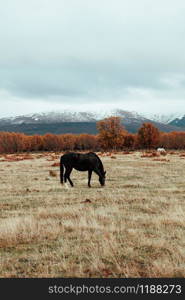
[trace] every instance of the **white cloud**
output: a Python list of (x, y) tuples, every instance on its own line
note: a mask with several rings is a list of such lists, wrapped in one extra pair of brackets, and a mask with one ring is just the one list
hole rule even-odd
[(173, 74), (166, 74), (160, 79), (161, 83), (167, 86), (167, 87), (176, 89), (177, 88), (182, 88), (184, 86), (185, 80), (185, 74), (179, 74), (173, 73), (175, 74), (171, 73)]
[[(183, 93), (185, 97), (185, 89), (179, 92), (179, 98), (172, 97), (173, 92), (167, 92), (162, 90), (156, 91), (155, 89), (133, 88), (129, 88), (125, 89), (125, 92), (120, 93), (120, 96), (115, 98), (110, 97), (105, 99), (100, 97), (93, 101), (88, 98), (80, 99), (82, 98), (77, 98), (75, 102), (73, 98), (64, 98), (52, 97), (47, 100), (40, 98), (26, 99), (15, 97), (6, 91), (0, 91), (0, 101), (2, 104), (1, 108), (0, 117), (6, 117), (39, 112), (56, 111), (70, 110), (75, 111), (105, 111), (118, 108), (125, 110), (138, 112), (139, 113), (149, 115), (157, 114), (161, 114), (165, 115), (173, 113), (180, 113), (182, 114), (185, 109), (185, 102), (183, 97), (180, 97)], [(7, 99), (3, 101), (2, 99)]]

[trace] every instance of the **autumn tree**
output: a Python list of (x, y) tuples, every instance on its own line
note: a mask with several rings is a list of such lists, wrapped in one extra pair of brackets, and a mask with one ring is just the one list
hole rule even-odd
[(66, 151), (70, 150), (68, 151), (74, 150), (76, 141), (76, 136), (74, 134), (70, 134), (71, 133), (67, 134), (62, 134), (58, 136), (59, 138), (59, 146), (60, 144), (59, 150), (62, 151)]
[(127, 149), (134, 149), (134, 148), (136, 141), (136, 135), (134, 134), (129, 133), (124, 136), (123, 147)]
[(0, 132), (0, 153), (8, 153), (8, 152), (12, 153), (11, 144), (11, 133), (7, 132)]
[(167, 133), (162, 133), (160, 137), (160, 147), (163, 147), (169, 149), (177, 149), (175, 150), (185, 149), (185, 132), (171, 132)]
[(31, 151), (39, 151), (44, 150), (43, 148), (45, 147), (43, 146), (48, 147), (48, 145), (46, 145), (48, 141), (49, 137), (48, 136), (43, 139), (43, 137), (39, 135), (34, 135), (29, 137), (30, 146), (29, 146)]
[(81, 134), (77, 136), (76, 137), (75, 149), (77, 150), (96, 150), (97, 146), (97, 136), (88, 134)]
[(150, 148), (148, 149), (154, 148), (158, 145), (160, 137), (160, 133), (159, 131), (153, 124), (149, 123), (144, 123), (140, 129), (139, 128), (138, 135), (138, 143), (141, 148)]
[(52, 134), (50, 133), (48, 133), (44, 135), (43, 138), (43, 149), (47, 151), (57, 151), (59, 147), (59, 140), (58, 135)]
[(26, 135), (22, 133), (18, 133), (12, 132), (13, 133), (7, 132), (0, 132), (0, 152), (3, 153), (12, 153), (21, 152), (26, 150), (26, 141), (27, 137)]
[(98, 138), (100, 146), (105, 150), (115, 149), (119, 149), (123, 143), (124, 137), (126, 133), (126, 132), (124, 128), (121, 123), (121, 119), (118, 117), (108, 117), (110, 118), (105, 118), (105, 119), (98, 122), (97, 123), (97, 128), (99, 132)]

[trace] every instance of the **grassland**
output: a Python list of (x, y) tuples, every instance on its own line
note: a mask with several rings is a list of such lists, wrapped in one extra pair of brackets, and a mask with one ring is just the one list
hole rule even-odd
[(113, 158), (103, 155), (102, 160), (107, 171), (106, 187), (100, 187), (97, 176), (93, 173), (92, 180), (92, 188), (87, 188), (87, 173), (73, 171), (71, 177), (75, 185), (74, 188), (61, 186), (59, 182), (59, 167), (51, 165), (58, 162), (59, 155), (54, 153), (23, 155), (0, 156), (0, 277), (185, 277), (185, 158), (181, 152), (170, 153), (164, 158), (141, 157), (141, 152), (135, 152), (131, 154), (114, 154)]

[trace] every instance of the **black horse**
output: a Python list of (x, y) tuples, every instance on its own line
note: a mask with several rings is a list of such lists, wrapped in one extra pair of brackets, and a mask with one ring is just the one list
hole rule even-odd
[[(71, 181), (70, 176), (71, 173), (73, 168), (79, 171), (88, 171), (88, 186), (91, 187), (90, 183), (91, 177), (93, 170), (99, 177), (99, 181), (102, 186), (106, 185), (105, 184), (105, 177), (106, 171), (105, 173), (103, 165), (100, 159), (95, 153), (91, 152), (84, 154), (72, 152), (69, 152), (61, 156), (60, 163), (60, 180), (62, 185), (63, 183), (63, 177), (65, 182), (68, 180), (71, 185), (72, 186), (73, 186), (73, 182)], [(64, 166), (65, 168), (65, 175), (64, 172)]]

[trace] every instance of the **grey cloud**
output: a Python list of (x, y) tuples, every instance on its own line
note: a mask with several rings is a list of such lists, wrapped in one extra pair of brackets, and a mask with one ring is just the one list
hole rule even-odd
[(149, 72), (138, 72), (133, 73), (129, 71), (112, 68), (92, 68), (92, 66), (87, 66), (82, 69), (82, 64), (77, 67), (69, 70), (44, 68), (40, 70), (27, 68), (26, 70), (20, 69), (6, 71), (0, 70), (0, 82), (1, 89), (6, 89), (17, 96), (24, 97), (30, 97), (37, 98), (38, 96), (45, 97), (55, 95), (68, 96), (72, 97), (79, 96), (83, 97), (85, 96), (94, 97), (106, 94), (107, 93), (111, 96), (119, 93), (128, 86), (141, 87), (158, 87), (162, 84), (158, 80), (158, 74)]
[[(135, 103), (135, 110), (139, 109), (145, 103), (150, 101), (150, 108), (155, 107), (155, 103), (161, 101), (180, 101), (184, 98), (183, 77), (185, 73), (185, 41), (184, 37), (185, 23), (185, 0), (155, 0), (129, 0), (125, 1), (119, 0), (103, 0), (99, 1), (73, 0), (34, 0), (30, 1), (16, 0), (6, 0), (0, 4), (0, 90), (6, 91), (8, 101), (30, 101), (36, 102), (40, 101), (55, 104), (91, 103), (103, 102), (111, 105), (113, 100), (115, 104), (125, 107)], [(0, 94), (0, 102), (6, 101), (6, 97)], [(136, 91), (146, 91), (140, 94)], [(4, 114), (6, 111), (6, 105), (4, 105)], [(135, 101), (138, 96), (137, 104)], [(148, 96), (148, 100), (144, 99)]]

